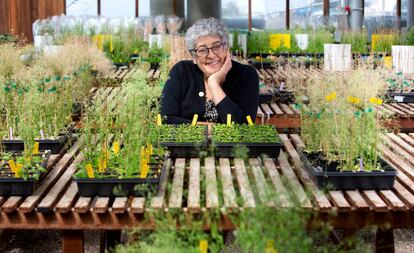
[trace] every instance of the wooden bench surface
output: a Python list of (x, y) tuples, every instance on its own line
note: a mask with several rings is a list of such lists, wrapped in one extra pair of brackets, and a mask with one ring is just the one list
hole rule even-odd
[[(83, 139), (79, 139), (64, 155), (52, 157), (49, 163), (50, 171), (33, 194), (27, 197), (0, 196), (0, 229), (7, 229), (109, 229), (133, 227), (138, 225), (147, 226), (143, 214), (150, 212), (170, 212), (175, 211), (193, 214), (201, 214), (214, 210), (220, 210), (224, 215), (240, 212), (244, 209), (264, 205), (270, 208), (286, 208), (298, 203), (304, 208), (315, 211), (321, 217), (336, 212), (349, 215), (330, 218), (335, 220), (338, 227), (349, 225), (355, 217), (360, 217), (362, 223), (386, 221), (395, 227), (414, 227), (414, 222), (405, 222), (400, 219), (413, 219), (414, 197), (414, 134), (387, 134), (382, 138), (385, 142), (380, 148), (384, 158), (399, 169), (394, 189), (378, 191), (360, 191), (356, 190), (324, 192), (315, 186), (299, 158), (295, 148), (304, 146), (298, 134), (280, 135), (285, 147), (277, 158), (230, 159), (226, 158), (216, 159), (212, 157), (201, 158), (167, 160), (167, 171), (163, 176), (159, 191), (151, 197), (80, 197), (76, 185), (72, 180), (72, 176), (83, 157), (81, 150)], [(277, 192), (276, 196), (269, 197), (268, 192)]]

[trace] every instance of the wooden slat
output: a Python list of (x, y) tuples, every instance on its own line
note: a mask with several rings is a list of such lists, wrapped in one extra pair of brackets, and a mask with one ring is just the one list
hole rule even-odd
[(219, 207), (218, 194), (217, 185), (217, 181), (214, 157), (209, 157), (205, 158), (205, 165), (203, 171), (203, 172), (205, 179), (206, 187), (205, 191), (206, 199), (206, 208), (217, 208)]
[(389, 138), (393, 141), (399, 146), (404, 149), (409, 153), (412, 155), (414, 155), (414, 147), (410, 146), (410, 144), (406, 142), (405, 141), (394, 134), (392, 133), (390, 133), (386, 135)]
[[(388, 146), (393, 152), (395, 154), (402, 160), (406, 162), (412, 166), (414, 165), (413, 156), (394, 142), (387, 136), (382, 136), (383, 140), (385, 141)], [(414, 174), (411, 173), (410, 175), (414, 175)], [(406, 170), (409, 171), (411, 170)]]
[(20, 196), (11, 196), (4, 202), (0, 209), (3, 212), (9, 213), (15, 211), (20, 203), (22, 202), (23, 198)]
[(399, 137), (406, 142), (412, 146), (414, 146), (414, 139), (410, 137), (410, 136), (404, 133), (399, 133), (398, 136)]
[(301, 111), (300, 110), (296, 108), (295, 104), (289, 104), (290, 109), (295, 113), (295, 114), (300, 115)]
[(365, 211), (370, 209), (370, 207), (361, 194), (358, 190), (349, 190), (345, 191), (345, 197), (351, 205), (360, 211)]
[(399, 110), (396, 108), (386, 104), (381, 105), (385, 108), (386, 108), (390, 111), (391, 111), (401, 117), (408, 117), (408, 115), (400, 110)]
[(58, 212), (63, 213), (68, 212), (71, 210), (72, 206), (75, 202), (76, 198), (78, 194), (78, 188), (76, 182), (72, 182), (64, 194), (55, 207), (56, 212)]
[(387, 205), (378, 195), (374, 190), (365, 190), (367, 191), (362, 191), (362, 193), (365, 198), (369, 204), (373, 206), (374, 210), (379, 211), (387, 211), (389, 207)]
[(260, 105), (263, 112), (267, 115), (269, 116), (267, 117), (273, 116), (273, 112), (269, 107), (267, 104), (264, 103)]
[(128, 206), (128, 198), (126, 197), (116, 197), (112, 205), (112, 212), (115, 213), (124, 213), (126, 210)]
[(95, 213), (104, 213), (108, 211), (110, 199), (109, 197), (98, 197), (95, 202), (93, 206), (92, 207), (92, 211)]
[(288, 115), (291, 116), (295, 114), (289, 107), (287, 104), (279, 103), (279, 106), (282, 110), (283, 111)]
[(171, 165), (171, 159), (167, 159), (165, 167), (165, 171), (162, 176), (160, 180), (160, 185), (158, 193), (151, 199), (150, 208), (155, 209), (159, 209), (163, 207), (164, 203), (165, 196), (168, 183), (169, 173)]
[(188, 210), (191, 212), (199, 212), (200, 210), (200, 160), (198, 159), (191, 159), (190, 162), (189, 182), (188, 199)]
[(286, 154), (282, 151), (281, 151), (278, 159), (280, 167), (283, 172), (284, 176), (288, 179), (291, 185), (296, 197), (303, 207), (308, 208), (312, 208), (312, 205), (305, 192), (302, 186), (298, 180), (287, 160)]
[[(403, 172), (406, 175), (412, 180), (414, 180), (414, 171), (410, 165), (405, 162), (405, 160), (401, 159), (401, 157), (392, 152), (382, 144), (379, 144), (379, 148), (383, 156), (388, 160), (390, 160), (396, 164), (398, 169)], [(391, 147), (396, 151), (400, 153), (404, 153), (403, 152), (400, 148), (393, 146), (395, 147)]]
[(79, 150), (83, 143), (83, 138), (80, 138), (75, 144), (59, 161), (54, 167), (46, 176), (41, 182), (39, 186), (31, 196), (27, 197), (23, 203), (19, 207), (19, 211), (26, 212), (31, 212), (36, 206), (40, 201), (50, 187), (56, 182), (59, 177), (64, 171), (64, 170), (70, 163), (73, 158)]
[(52, 210), (57, 202), (59, 197), (66, 187), (71, 180), (72, 176), (75, 172), (79, 163), (84, 160), (83, 159), (83, 154), (79, 154), (75, 159), (71, 165), (66, 170), (64, 173), (57, 182), (42, 200), (36, 209), (40, 212), (46, 212)]
[(403, 186), (397, 181), (395, 181), (394, 186), (395, 192), (404, 203), (411, 209), (414, 207), (414, 195), (411, 193)]
[(229, 159), (225, 158), (221, 158), (219, 159), (220, 169), (219, 167), (220, 174), (220, 178), (222, 185), (224, 204), (227, 210), (232, 211), (233, 211), (238, 207), (236, 198), (236, 194), (235, 189), (233, 183), (232, 176), (230, 168), (230, 164)]
[(235, 166), (235, 173), (239, 189), (240, 194), (243, 201), (243, 207), (246, 208), (256, 207), (254, 196), (251, 188), (249, 183), (248, 174), (245, 167), (244, 161), (241, 159), (236, 159), (234, 160)]
[(92, 198), (90, 197), (79, 197), (77, 201), (74, 206), (74, 212), (79, 213), (84, 213), (89, 212), (90, 207), (92, 200)]
[(386, 203), (394, 210), (406, 210), (409, 208), (390, 190), (383, 190), (379, 191), (379, 194)]
[(345, 198), (343, 192), (339, 191), (329, 191), (329, 195), (331, 199), (339, 211), (349, 211), (351, 210), (351, 206)]
[(283, 207), (290, 207), (292, 206), (289, 200), (287, 191), (286, 190), (281, 180), (275, 164), (272, 158), (265, 158), (264, 160), (264, 164), (267, 171), (267, 173), (271, 180), (274, 186), (275, 194), (275, 201), (276, 205)]
[[(249, 165), (250, 163), (252, 173), (255, 181), (256, 187), (261, 203), (266, 206), (271, 207), (275, 207), (275, 203), (273, 201), (272, 197), (273, 191), (272, 193), (268, 187), (268, 186), (261, 167), (258, 158), (253, 158), (255, 159), (249, 159)], [(239, 161), (243, 162), (242, 160)]]
[(323, 210), (327, 210), (332, 207), (329, 201), (323, 192), (317, 188), (306, 171), (305, 172), (304, 166), (298, 154), (292, 144), (289, 140), (287, 135), (284, 134), (280, 134), (279, 136), (283, 143), (285, 147), (287, 152), (291, 158), (298, 174), (302, 180), (310, 190), (315, 199), (316, 202), (319, 208)]
[(298, 134), (290, 134), (290, 136), (292, 140), (292, 142), (296, 148), (305, 148), (305, 144), (304, 143)]
[(133, 213), (143, 213), (145, 209), (145, 198), (143, 197), (134, 197), (131, 204), (130, 211)]
[(274, 111), (277, 116), (284, 115), (284, 113), (276, 103), (272, 102), (271, 104), (270, 102), (270, 108)]
[(169, 200), (168, 208), (181, 208), (182, 206), (183, 190), (184, 181), (185, 167), (185, 159), (183, 158), (177, 158), (175, 162), (174, 172), (174, 176), (173, 178), (171, 194)]

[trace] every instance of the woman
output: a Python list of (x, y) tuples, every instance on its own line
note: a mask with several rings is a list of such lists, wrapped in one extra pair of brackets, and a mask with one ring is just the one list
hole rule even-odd
[(180, 61), (171, 70), (161, 98), (161, 114), (169, 124), (191, 123), (194, 114), (198, 114), (199, 121), (225, 123), (227, 119), (227, 114), (231, 114), (232, 121), (239, 123), (247, 123), (246, 116), (250, 116), (254, 122), (258, 106), (259, 81), (256, 71), (251, 67), (231, 60), (231, 56), (227, 44), (227, 27), (220, 21), (213, 18), (198, 20), (193, 26), (189, 28), (185, 36), (186, 47), (193, 57), (193, 61)]

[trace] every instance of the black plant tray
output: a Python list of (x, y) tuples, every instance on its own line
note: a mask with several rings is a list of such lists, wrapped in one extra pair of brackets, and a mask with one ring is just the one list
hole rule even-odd
[[(0, 177), (0, 196), (27, 196), (32, 194), (39, 184), (41, 180), (48, 172), (42, 174), (38, 181), (32, 178), (25, 180), (22, 178), (15, 178), (13, 173), (7, 174), (11, 177), (5, 178), (7, 177)], [(42, 167), (47, 168), (47, 164), (50, 157), (51, 153), (49, 152), (41, 164)]]
[[(40, 139), (35, 141), (40, 143), (39, 144), (39, 151), (51, 150), (52, 154), (56, 154), (60, 153), (60, 152), (64, 146), (72, 137), (67, 135), (61, 135), (57, 137), (59, 138), (53, 139)], [(2, 140), (2, 144), (5, 149), (5, 151), (9, 152), (14, 151), (23, 151), (24, 149), (24, 144), (22, 140)]]
[(400, 103), (414, 103), (414, 92), (404, 92), (398, 93), (388, 92), (387, 95), (386, 95), (389, 101), (389, 102)]
[(208, 130), (206, 126), (205, 128), (205, 138), (203, 142), (201, 143), (190, 143), (168, 142), (160, 142), (160, 145), (165, 148), (170, 152), (169, 156), (172, 158), (196, 158), (200, 157), (200, 152), (206, 152), (208, 148), (207, 142)]
[(160, 143), (162, 147), (163, 147), (167, 148), (170, 153), (171, 154), (169, 154), (171, 158), (197, 158), (201, 156), (199, 152), (206, 152), (207, 150), (207, 139), (206, 142), (202, 143), (203, 144), (187, 143), (163, 142)]
[[(56, 139), (37, 139), (34, 141), (39, 142), (39, 151), (41, 151), (50, 150), (52, 154), (59, 154), (68, 141), (73, 141), (74, 138), (73, 133), (73, 129), (75, 125), (74, 124), (69, 127), (69, 128), (66, 133), (63, 133), (59, 135)], [(11, 140), (5, 139), (1, 141), (1, 142), (6, 152), (21, 151), (25, 150), (24, 149), (24, 142), (21, 140)]]
[[(75, 183), (76, 182), (80, 196), (85, 197), (91, 197), (96, 196), (105, 197), (128, 196), (145, 196), (150, 193), (154, 193), (158, 190), (161, 179), (166, 176), (165, 169), (166, 171), (166, 159), (165, 159), (162, 166), (160, 174), (155, 178), (135, 178), (117, 179), (119, 178), (74, 178)], [(155, 170), (158, 170), (158, 166), (156, 166)]]
[(280, 91), (282, 90), (275, 89), (277, 90), (266, 92), (268, 93), (259, 93), (259, 103), (273, 102), (278, 103), (291, 104), (296, 102), (295, 98), (292, 92), (284, 90)]
[[(317, 159), (317, 155), (311, 155), (298, 150), (298, 153), (304, 163), (304, 166), (317, 186), (321, 188), (326, 188), (340, 190), (385, 190), (392, 189), (393, 187), (397, 172), (389, 163), (382, 159), (381, 160), (381, 166), (385, 171), (371, 171), (373, 172), (361, 171), (356, 172), (348, 171), (339, 171), (336, 169), (339, 163), (335, 162), (328, 164), (324, 161)], [(311, 162), (317, 166), (311, 166)], [(313, 161), (309, 161), (310, 157)]]
[(271, 69), (275, 63), (275, 62), (266, 61), (250, 60), (249, 59), (249, 63), (257, 69)]
[(247, 157), (258, 157), (262, 155), (265, 155), (269, 157), (279, 157), (280, 150), (283, 145), (280, 143), (213, 143), (215, 158), (235, 158), (238, 148), (244, 147), (248, 148)]

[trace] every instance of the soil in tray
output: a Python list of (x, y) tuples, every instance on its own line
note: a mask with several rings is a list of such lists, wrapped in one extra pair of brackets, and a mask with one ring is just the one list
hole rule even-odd
[(157, 164), (149, 164), (150, 168), (146, 178), (139, 178), (139, 174), (135, 174), (132, 178), (119, 179), (117, 175), (113, 173), (105, 173), (99, 176), (102, 178), (75, 178), (79, 190), (80, 196), (86, 197), (97, 196), (105, 197), (120, 196), (145, 196), (156, 191), (158, 188), (162, 175), (165, 170), (165, 162)]
[(298, 150), (299, 155), (304, 162), (305, 169), (310, 173), (313, 180), (319, 187), (324, 188), (342, 190), (352, 190), (356, 189), (363, 190), (379, 190), (392, 189), (397, 173), (397, 171), (389, 164), (385, 161), (381, 159), (380, 160), (382, 171), (342, 171), (338, 170), (338, 166), (340, 166), (340, 161), (326, 161), (321, 153), (317, 152), (309, 153), (304, 151)]

